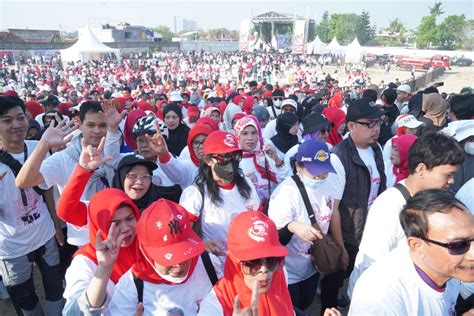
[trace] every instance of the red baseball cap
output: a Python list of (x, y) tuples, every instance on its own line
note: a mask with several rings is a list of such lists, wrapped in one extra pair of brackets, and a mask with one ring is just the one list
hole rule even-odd
[(233, 134), (223, 131), (218, 130), (213, 132), (209, 134), (204, 143), (204, 155), (213, 154), (222, 154), (234, 152), (242, 150), (238, 147), (238, 142), (236, 138)]
[(160, 199), (149, 206), (141, 215), (136, 227), (137, 236), (139, 245), (146, 256), (160, 265), (167, 266), (175, 265), (196, 257), (205, 251), (205, 247), (202, 241), (193, 230), (186, 210), (180, 205), (165, 199)]
[(230, 224), (227, 238), (228, 250), (233, 256), (240, 260), (251, 260), (270, 257), (283, 257), (288, 255), (288, 249), (280, 243), (277, 229), (273, 221), (263, 213), (255, 211), (245, 211), (234, 217)]

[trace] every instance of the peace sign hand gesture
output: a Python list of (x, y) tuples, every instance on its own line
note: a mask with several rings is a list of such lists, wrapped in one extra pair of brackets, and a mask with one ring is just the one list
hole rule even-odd
[(250, 306), (242, 309), (240, 307), (240, 300), (238, 294), (235, 298), (234, 303), (234, 307), (232, 316), (258, 316), (258, 282), (256, 281), (255, 280), (254, 285), (252, 290), (252, 294)]
[(155, 120), (154, 123), (156, 131), (156, 133), (152, 136), (145, 134), (145, 136), (148, 141), (151, 148), (159, 157), (166, 156), (170, 153), (169, 152), (167, 148), (166, 142), (160, 131), (160, 127), (157, 120)]
[(115, 223), (112, 223), (110, 227), (107, 239), (102, 240), (102, 233), (99, 229), (96, 236), (96, 251), (97, 261), (99, 265), (108, 267), (112, 267), (115, 263), (118, 257), (119, 252), (121, 243), (125, 237), (125, 235), (121, 234)]
[(105, 137), (102, 137), (101, 141), (98, 147), (99, 148), (95, 148), (90, 145), (86, 145), (84, 138), (82, 140), (82, 151), (79, 160), (79, 165), (85, 170), (89, 172), (95, 170), (108, 161), (112, 159), (110, 156), (102, 158), (102, 154), (104, 149), (105, 143)]

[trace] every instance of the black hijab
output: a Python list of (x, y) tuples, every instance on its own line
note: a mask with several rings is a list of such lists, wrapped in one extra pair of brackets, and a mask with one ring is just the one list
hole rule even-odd
[(281, 152), (285, 153), (292, 147), (298, 143), (298, 137), (289, 133), (290, 128), (298, 122), (298, 118), (296, 114), (291, 112), (282, 113), (277, 119), (276, 128), (277, 134), (271, 138), (271, 139), (274, 144)]
[[(163, 197), (159, 191), (159, 187), (151, 182), (148, 190), (143, 197), (138, 200), (131, 200), (136, 205), (140, 212), (140, 213), (151, 204), (159, 199)], [(126, 165), (118, 169), (115, 174), (112, 183), (112, 187), (124, 191), (124, 184), (125, 178), (129, 171), (134, 167), (142, 164), (139, 163), (131, 165)], [(143, 165), (148, 169), (150, 175), (152, 176), (153, 172), (151, 171), (147, 165)]]
[(179, 117), (179, 123), (177, 127), (173, 130), (168, 129), (169, 135), (166, 141), (169, 152), (175, 156), (179, 156), (183, 148), (187, 146), (187, 140), (190, 128), (183, 123), (183, 117), (181, 109), (179, 105), (174, 103), (166, 105), (163, 109), (163, 118), (168, 113), (172, 111)]

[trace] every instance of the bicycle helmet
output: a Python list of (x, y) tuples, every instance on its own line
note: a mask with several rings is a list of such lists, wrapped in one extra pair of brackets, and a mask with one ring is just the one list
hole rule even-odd
[(136, 137), (143, 134), (149, 134), (151, 135), (156, 133), (155, 120), (157, 120), (159, 125), (162, 136), (166, 139), (168, 138), (169, 132), (168, 134), (168, 129), (164, 122), (158, 118), (157, 118), (153, 116), (145, 116), (140, 118), (139, 118), (133, 127), (132, 132), (135, 138)]

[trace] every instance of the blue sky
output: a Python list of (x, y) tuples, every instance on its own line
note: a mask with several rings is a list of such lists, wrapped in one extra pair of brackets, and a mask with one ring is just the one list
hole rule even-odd
[[(420, 0), (416, 1), (402, 0), (337, 0), (327, 1), (319, 0), (293, 1), (247, 0), (193, 1), (177, 0), (173, 1), (153, 0), (124, 1), (118, 0), (85, 0), (81, 1), (73, 0), (51, 1), (29, 0), (0, 0), (0, 29), (13, 28), (46, 29), (60, 29), (64, 31), (73, 31), (87, 24), (96, 25), (108, 23), (114, 25), (123, 21), (136, 25), (154, 26), (161, 25), (173, 26), (173, 16), (179, 16), (186, 19), (195, 20), (200, 28), (206, 29), (222, 27), (239, 30), (240, 20), (269, 11), (282, 12), (315, 18), (318, 23), (324, 11), (331, 13), (359, 13), (364, 9), (370, 13), (372, 22), (376, 24), (378, 28), (387, 26), (389, 20), (397, 17), (410, 29), (415, 28), (423, 16), (428, 14), (428, 7), (433, 5), (436, 0)], [(444, 16), (455, 14), (465, 14), (468, 19), (474, 19), (474, 0), (443, 0)]]

